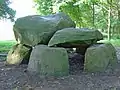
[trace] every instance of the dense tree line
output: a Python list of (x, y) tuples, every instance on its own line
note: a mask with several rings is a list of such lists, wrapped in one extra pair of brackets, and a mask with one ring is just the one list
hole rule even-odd
[(46, 15), (62, 11), (63, 12), (69, 15), (72, 19), (76, 23), (77, 27), (84, 27), (98, 29), (102, 31), (103, 33), (107, 33), (109, 40), (112, 37), (120, 38), (120, 6), (120, 0), (34, 0), (36, 4), (36, 7), (38, 11), (41, 15)]

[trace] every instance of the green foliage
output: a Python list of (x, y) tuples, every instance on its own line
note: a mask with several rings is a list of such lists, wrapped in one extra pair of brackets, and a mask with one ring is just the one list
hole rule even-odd
[(40, 13), (42, 15), (46, 15), (51, 14), (53, 10), (52, 9), (52, 0), (34, 0), (34, 1), (36, 4), (35, 8), (36, 7), (38, 11), (38, 13)]
[[(76, 23), (77, 27), (84, 27), (98, 29), (105, 33), (111, 32), (109, 34), (111, 33), (112, 37), (116, 36), (117, 33), (119, 37), (120, 31), (120, 0), (35, 0), (36, 3), (38, 7), (37, 10), (41, 13), (39, 14), (45, 15), (49, 14), (54, 13), (53, 11), (54, 9), (58, 10), (55, 12), (63, 12), (69, 15), (74, 22)], [(110, 10), (110, 17), (108, 17), (109, 13), (109, 8)], [(110, 21), (109, 23), (107, 22)], [(108, 29), (109, 28), (111, 29)]]
[(9, 4), (12, 3), (8, 0), (0, 0), (0, 19), (4, 18), (9, 19), (11, 19), (12, 22), (14, 20), (15, 12), (12, 8), (9, 7)]
[(60, 6), (60, 10), (65, 13), (69, 15), (72, 19), (74, 22), (75, 20), (76, 25), (79, 27), (88, 27), (92, 26), (91, 22), (92, 12), (90, 9), (91, 7), (87, 4), (75, 5), (75, 2), (68, 2)]

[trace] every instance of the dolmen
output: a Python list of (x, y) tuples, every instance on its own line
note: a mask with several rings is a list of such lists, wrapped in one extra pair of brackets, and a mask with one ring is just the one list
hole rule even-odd
[[(103, 35), (97, 30), (90, 29), (88, 28), (76, 28), (76, 26), (69, 16), (61, 12), (56, 14), (46, 16), (34, 15), (27, 16), (19, 18), (15, 21), (15, 23), (13, 27), (13, 31), (17, 42), (17, 44), (12, 47), (7, 56), (6, 65), (15, 65), (28, 64), (28, 66), (27, 70), (31, 72), (37, 72), (39, 75), (44, 76), (62, 76), (69, 75), (70, 73), (70, 69), (72, 64), (71, 62), (77, 61), (76, 66), (82, 59), (83, 69), (84, 71), (89, 72), (104, 72), (108, 66), (115, 67), (117, 63), (117, 58), (115, 49), (112, 44), (108, 43), (98, 43), (97, 41), (101, 40), (103, 39)], [(81, 58), (76, 59), (77, 56), (83, 57), (80, 59)], [(68, 52), (69, 50), (73, 50), (72, 53)], [(70, 56), (71, 55), (71, 61), (69, 60)], [(73, 55), (73, 51), (74, 53), (74, 58)], [(75, 50), (72, 49), (75, 48)]]

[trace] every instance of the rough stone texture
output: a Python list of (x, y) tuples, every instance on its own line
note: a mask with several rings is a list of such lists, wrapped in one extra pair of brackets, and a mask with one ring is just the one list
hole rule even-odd
[(107, 58), (108, 57), (110, 61), (109, 64), (110, 66), (115, 67), (116, 67), (117, 62), (118, 60), (117, 61), (117, 56), (116, 52), (117, 52), (113, 45), (109, 43), (106, 43), (105, 45), (108, 51), (106, 52), (108, 52), (107, 56), (108, 54)]
[(40, 73), (40, 75), (47, 76), (59, 76), (68, 75), (69, 71), (69, 65), (67, 51), (63, 48), (53, 48), (43, 45), (38, 45), (37, 47), (36, 45), (32, 52), (30, 58), (28, 66), (28, 71), (30, 71)]
[(47, 45), (51, 46), (63, 44), (67, 46), (68, 44), (68, 46), (71, 45), (72, 46), (73, 45), (74, 47), (75, 43), (77, 45), (78, 43), (78, 45), (82, 44), (80, 45), (84, 44), (88, 44), (87, 45), (94, 43), (99, 40), (103, 39), (103, 35), (97, 30), (86, 29), (82, 28), (81, 29), (73, 28), (66, 28), (61, 30), (60, 30), (55, 33), (49, 42), (49, 44)]
[(22, 44), (28, 45), (30, 46), (34, 46), (38, 44), (38, 43), (43, 44), (48, 44), (48, 43), (50, 39), (56, 31), (61, 29), (71, 27), (75, 27), (75, 23), (68, 17), (70, 16), (68, 16), (63, 13), (57, 13), (59, 14), (49, 15), (47, 16), (33, 15), (20, 18), (17, 19), (14, 26), (13, 30), (15, 35), (16, 40), (20, 42)]
[(8, 53), (6, 63), (6, 65), (11, 65), (12, 64), (16, 65), (23, 64), (27, 64), (29, 60), (29, 57), (31, 52), (31, 48), (29, 48), (21, 44), (18, 44), (14, 45)]
[(112, 67), (116, 66), (117, 62), (117, 58), (116, 54), (115, 49), (112, 45), (113, 44), (108, 43), (106, 44), (97, 44), (93, 45), (87, 49), (86, 53), (85, 54), (84, 70), (90, 72), (95, 72), (100, 71), (101, 72), (105, 71), (105, 70), (108, 66), (109, 65), (113, 66)]

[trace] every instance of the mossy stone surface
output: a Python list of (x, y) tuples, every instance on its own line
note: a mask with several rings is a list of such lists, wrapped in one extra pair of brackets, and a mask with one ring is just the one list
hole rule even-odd
[(112, 45), (113, 44), (107, 43), (109, 44), (99, 44), (90, 46), (86, 51), (85, 55), (84, 70), (90, 72), (101, 72), (105, 71), (108, 66), (109, 65), (110, 65), (114, 68), (116, 66), (117, 62), (117, 58), (116, 54), (115, 49)]
[(69, 73), (69, 65), (67, 51), (63, 48), (53, 48), (43, 45), (38, 45), (37, 47), (36, 45), (32, 52), (30, 58), (28, 66), (28, 70), (30, 71), (34, 71), (40, 73), (40, 75), (47, 76), (61, 76), (68, 75)]
[(10, 64), (18, 65), (23, 63), (21, 62), (25, 62), (28, 63), (30, 54), (31, 52), (31, 48), (29, 48), (21, 44), (17, 44), (13, 46), (8, 53), (6, 63), (8, 65), (12, 65)]
[(13, 29), (16, 40), (22, 44), (24, 44), (30, 46), (34, 46), (38, 44), (38, 43), (41, 44), (48, 44), (49, 41), (53, 35), (56, 31), (61, 29), (71, 27), (75, 27), (75, 23), (70, 19), (72, 18), (69, 18), (69, 16), (63, 13), (59, 13), (55, 14), (46, 16), (36, 15), (31, 15), (23, 17), (17, 19), (14, 25)]
[(103, 39), (103, 35), (97, 30), (86, 29), (82, 28), (64, 28), (64, 29), (57, 31), (50, 40), (48, 44), (50, 46), (52, 46), (66, 43), (67, 45), (67, 43), (71, 45), (74, 44), (84, 44), (89, 45), (95, 43), (99, 40)]

